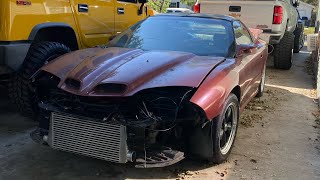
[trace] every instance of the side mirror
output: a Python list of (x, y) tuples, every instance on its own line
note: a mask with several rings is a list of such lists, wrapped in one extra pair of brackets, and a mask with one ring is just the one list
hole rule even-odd
[(296, 7), (298, 7), (300, 3), (300, 1), (299, 0), (295, 0), (295, 2), (293, 2), (293, 6)]
[(241, 45), (237, 45), (237, 57), (239, 57), (245, 54), (248, 54), (254, 52), (255, 49), (257, 48), (255, 44), (239, 44)]

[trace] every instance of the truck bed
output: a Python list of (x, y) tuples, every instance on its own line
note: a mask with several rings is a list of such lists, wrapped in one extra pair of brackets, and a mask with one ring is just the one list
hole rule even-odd
[(243, 1), (235, 0), (202, 0), (201, 3), (201, 13), (214, 14), (218, 14), (229, 15), (235, 17), (239, 19), (246, 24), (247, 27), (252, 28), (256, 28), (265, 30), (268, 29), (272, 30), (273, 14), (275, 2), (274, 0), (267, 0), (263, 1), (259, 0), (254, 1), (254, 0)]

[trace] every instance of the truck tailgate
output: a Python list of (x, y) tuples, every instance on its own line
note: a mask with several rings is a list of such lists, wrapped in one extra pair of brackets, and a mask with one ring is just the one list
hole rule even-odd
[(248, 27), (252, 28), (267, 29), (272, 29), (273, 15), (275, 1), (260, 1), (262, 0), (256, 1), (252, 0), (242, 1), (232, 0), (234, 1), (223, 0), (225, 1), (213, 0), (205, 0), (201, 2), (201, 8), (200, 12), (210, 14), (218, 14), (229, 15), (235, 17), (245, 23)]

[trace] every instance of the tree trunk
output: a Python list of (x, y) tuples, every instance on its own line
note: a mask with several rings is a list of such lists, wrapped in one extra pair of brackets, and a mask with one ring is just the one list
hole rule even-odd
[(160, 11), (161, 13), (165, 2), (165, 0), (162, 0), (162, 2), (160, 7)]

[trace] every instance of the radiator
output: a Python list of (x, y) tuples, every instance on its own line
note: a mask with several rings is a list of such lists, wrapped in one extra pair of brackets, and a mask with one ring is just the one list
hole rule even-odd
[(53, 149), (70, 152), (95, 158), (113, 162), (122, 163), (126, 163), (128, 150), (126, 141), (127, 137), (126, 131), (126, 127), (122, 125), (109, 123), (98, 121), (94, 119), (69, 114), (53, 112), (51, 114), (50, 128), (49, 131), (48, 143)]

